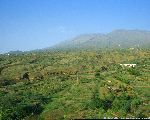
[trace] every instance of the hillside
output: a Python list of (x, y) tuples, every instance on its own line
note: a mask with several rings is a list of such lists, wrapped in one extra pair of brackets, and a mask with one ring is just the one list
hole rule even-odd
[(133, 48), (149, 47), (150, 45), (150, 31), (134, 30), (116, 30), (109, 33), (105, 34), (98, 33), (96, 34), (89, 34), (81, 35), (69, 40), (64, 41), (54, 46), (53, 49), (90, 49), (107, 48)]
[[(123, 49), (121, 50), (116, 50), (76, 51), (64, 51), (58, 52), (58, 51), (26, 53), (20, 54), (0, 55), (0, 120), (6, 120), (13, 119), (18, 120), (22, 119), (27, 120), (33, 120), (74, 119), (92, 119), (108, 117), (112, 118), (116, 117), (121, 118), (148, 118), (150, 109), (149, 93), (150, 89), (150, 50)], [(122, 67), (119, 65), (125, 63), (133, 63), (137, 65), (134, 67)]]

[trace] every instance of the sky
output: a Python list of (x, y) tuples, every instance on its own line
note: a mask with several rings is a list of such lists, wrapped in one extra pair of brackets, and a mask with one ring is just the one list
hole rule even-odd
[(107, 33), (117, 29), (131, 29), (150, 30), (150, 0), (0, 0), (0, 53), (5, 53), (5, 52), (18, 50), (25, 51), (44, 48), (52, 46), (62, 41), (69, 39), (81, 34), (94, 33)]

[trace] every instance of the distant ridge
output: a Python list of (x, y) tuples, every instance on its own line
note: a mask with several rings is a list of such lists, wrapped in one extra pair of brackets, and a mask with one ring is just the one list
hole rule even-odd
[(130, 30), (118, 29), (106, 34), (96, 33), (98, 34), (86, 34), (80, 35), (72, 39), (64, 41), (50, 48), (53, 49), (89, 49), (106, 48), (140, 48), (144, 47), (149, 48), (150, 46), (150, 31), (140, 30)]

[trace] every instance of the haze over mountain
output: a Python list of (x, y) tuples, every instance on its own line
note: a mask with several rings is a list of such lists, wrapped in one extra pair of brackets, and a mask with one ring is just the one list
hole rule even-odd
[(64, 41), (52, 47), (54, 49), (82, 49), (105, 48), (126, 48), (145, 47), (149, 47), (150, 45), (150, 31), (138, 30), (130, 30), (118, 29), (120, 30), (115, 30), (109, 33), (105, 34), (98, 33), (92, 34), (86, 34), (80, 35), (72, 39)]

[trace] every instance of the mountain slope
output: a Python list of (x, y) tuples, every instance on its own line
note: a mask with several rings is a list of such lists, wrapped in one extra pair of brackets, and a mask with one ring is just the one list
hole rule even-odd
[(141, 47), (145, 46), (149, 47), (150, 45), (150, 31), (134, 30), (116, 30), (106, 34), (100, 34), (102, 33), (94, 34), (87, 34), (78, 36), (70, 40), (67, 40), (58, 44), (53, 47), (55, 49), (70, 49), (75, 48), (80, 49), (101, 48), (124, 48), (137, 47)]

